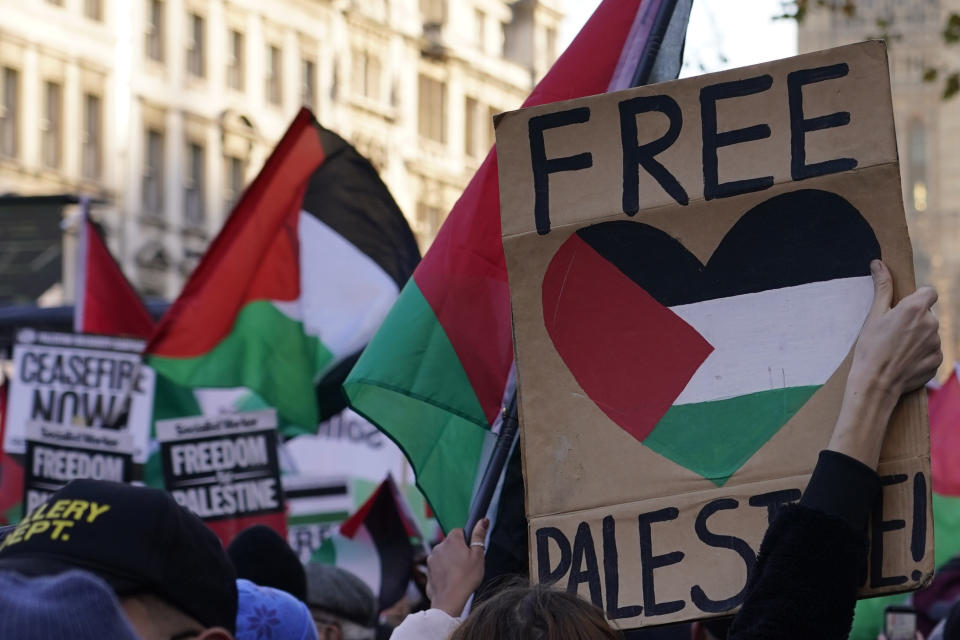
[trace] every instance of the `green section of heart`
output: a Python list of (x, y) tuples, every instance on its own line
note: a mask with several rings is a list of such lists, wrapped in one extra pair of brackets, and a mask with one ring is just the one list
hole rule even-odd
[(657, 453), (721, 486), (795, 414), (821, 386), (815, 385), (771, 390), (715, 401), (672, 406), (642, 443)]

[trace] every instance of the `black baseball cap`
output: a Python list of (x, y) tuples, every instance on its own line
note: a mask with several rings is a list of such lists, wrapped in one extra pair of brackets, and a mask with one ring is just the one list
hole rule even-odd
[(198, 517), (176, 503), (169, 494), (161, 490), (103, 481), (82, 479), (73, 481), (55, 493), (22, 521), (0, 544), (0, 570), (13, 570), (29, 576), (57, 574), (75, 568), (91, 571), (106, 581), (120, 597), (141, 593), (149, 593), (161, 598), (208, 627), (223, 627), (232, 633), (235, 629), (237, 610), (237, 593), (235, 572), (219, 540)]

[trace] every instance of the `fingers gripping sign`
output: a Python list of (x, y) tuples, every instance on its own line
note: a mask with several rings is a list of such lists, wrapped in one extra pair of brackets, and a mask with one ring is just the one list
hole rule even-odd
[(431, 601), (433, 608), (439, 609), (454, 617), (461, 615), (471, 594), (478, 588), (483, 578), (485, 541), (489, 526), (489, 520), (485, 518), (478, 523), (472, 533), (470, 544), (466, 542), (463, 530), (459, 528), (452, 530), (444, 540), (434, 548), (427, 560), (428, 572), (427, 594)]
[(894, 408), (902, 395), (921, 387), (934, 376), (943, 359), (938, 331), (939, 323), (931, 310), (938, 296), (931, 287), (919, 288), (893, 305), (893, 280), (887, 265), (876, 259), (871, 265), (875, 291), (874, 300), (857, 341), (839, 418), (829, 448), (851, 456), (876, 469), (886, 427)]

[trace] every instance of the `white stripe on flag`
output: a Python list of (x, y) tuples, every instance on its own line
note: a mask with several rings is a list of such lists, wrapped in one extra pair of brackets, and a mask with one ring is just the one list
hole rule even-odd
[(318, 338), (334, 355), (337, 361), (358, 351), (365, 346), (381, 323), (399, 294), (398, 286), (377, 263), (338, 233), (308, 212), (301, 211), (299, 219), (300, 277), (301, 294), (298, 300), (290, 302), (274, 301), (274, 305), (287, 316), (303, 323), (307, 334)]
[(873, 299), (873, 285), (870, 275), (818, 282), (670, 307), (674, 312), (694, 328), (713, 346), (714, 350), (696, 372), (680, 396), (674, 401), (675, 405), (717, 400), (773, 389), (824, 384), (846, 355), (856, 339)]

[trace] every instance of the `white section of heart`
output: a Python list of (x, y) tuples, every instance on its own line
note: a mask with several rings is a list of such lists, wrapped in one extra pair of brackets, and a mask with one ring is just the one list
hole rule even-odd
[(305, 333), (317, 337), (335, 356), (335, 362), (358, 351), (368, 342), (382, 322), (399, 294), (398, 286), (377, 263), (338, 233), (309, 213), (301, 210), (298, 223), (300, 258), (301, 294), (298, 300), (288, 302), (274, 301), (274, 305), (283, 313), (292, 319), (303, 322)]
[(714, 350), (698, 369), (673, 405), (679, 405), (723, 399), (780, 388), (821, 385), (831, 376), (853, 346), (873, 299), (873, 284), (870, 275), (818, 282), (676, 306), (669, 308), (694, 328), (713, 346)]

